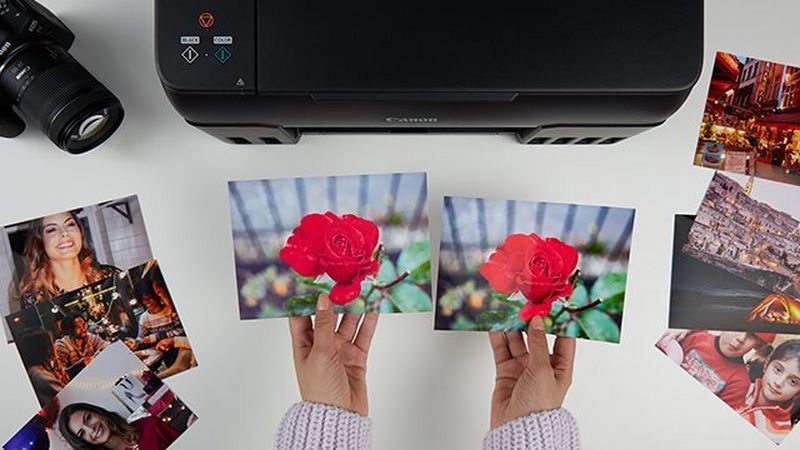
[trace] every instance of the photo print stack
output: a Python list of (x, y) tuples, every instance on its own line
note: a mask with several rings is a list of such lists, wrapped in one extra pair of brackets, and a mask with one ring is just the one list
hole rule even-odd
[(16, 347), (41, 409), (3, 448), (9, 450), (89, 448), (105, 446), (113, 441), (139, 449), (165, 449), (197, 419), (160, 380), (198, 366), (196, 358), (159, 264), (152, 254), (138, 198), (130, 196), (53, 214), (3, 227), (0, 242), (0, 309), (3, 313), (6, 339)]
[(775, 443), (780, 444), (800, 420), (800, 68), (754, 58), (719, 52), (716, 57), (694, 161), (695, 166), (716, 170), (696, 214), (675, 216), (669, 328), (655, 346), (736, 413)]

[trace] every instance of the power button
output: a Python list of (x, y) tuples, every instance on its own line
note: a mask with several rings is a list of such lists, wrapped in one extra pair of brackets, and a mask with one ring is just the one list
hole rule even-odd
[(204, 12), (198, 17), (198, 22), (201, 28), (205, 29), (209, 29), (213, 27), (215, 23), (215, 19), (213, 15), (209, 12)]

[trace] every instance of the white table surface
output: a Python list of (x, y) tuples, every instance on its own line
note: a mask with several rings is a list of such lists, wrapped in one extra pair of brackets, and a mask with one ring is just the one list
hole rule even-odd
[[(438, 242), (442, 201), (444, 194), (626, 206), (638, 208), (621, 345), (579, 341), (575, 381), (565, 404), (579, 420), (585, 449), (674, 449), (678, 448), (771, 449), (774, 445), (652, 347), (667, 325), (673, 214), (695, 212), (712, 173), (690, 165), (715, 52), (719, 49), (800, 66), (800, 4), (795, 0), (766, 1), (710, 0), (706, 2), (706, 60), (702, 77), (686, 103), (665, 125), (615, 146), (524, 147), (507, 136), (485, 135), (421, 136), (305, 136), (296, 147), (230, 146), (186, 125), (165, 98), (154, 67), (153, 0), (44, 0), (78, 35), (73, 54), (122, 99), (127, 113), (123, 128), (102, 148), (78, 158), (57, 150), (39, 131), (30, 130), (17, 140), (0, 140), (0, 223), (7, 223), (133, 193), (139, 194), (154, 254), (158, 257), (201, 366), (168, 381), (201, 418), (173, 448), (267, 449), (284, 410), (298, 398), (291, 361), (288, 328), (284, 320), (239, 322), (238, 316), (226, 181), (236, 179), (407, 171), (428, 171), (433, 240)], [(368, 376), (375, 449), (479, 449), (488, 422), (493, 370), (487, 337), (480, 333), (433, 332), (430, 314), (383, 316), (370, 357)], [(38, 406), (15, 348), (0, 345), (0, 439), (4, 442), (35, 413)], [(800, 448), (800, 431), (794, 430), (781, 448)]]

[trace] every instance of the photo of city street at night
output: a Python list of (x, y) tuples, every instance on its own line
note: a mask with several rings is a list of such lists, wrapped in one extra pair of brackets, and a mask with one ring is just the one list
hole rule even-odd
[(797, 187), (761, 180), (754, 183), (752, 192), (748, 195), (745, 191), (747, 177), (742, 175), (726, 176), (718, 172), (714, 176), (699, 209), (683, 249), (688, 255), (754, 282), (770, 291), (781, 293), (794, 298), (800, 298), (800, 205)]
[(729, 172), (744, 174), (800, 186), (800, 68), (763, 60), (721, 52), (717, 52), (712, 76), (694, 158), (694, 165)]

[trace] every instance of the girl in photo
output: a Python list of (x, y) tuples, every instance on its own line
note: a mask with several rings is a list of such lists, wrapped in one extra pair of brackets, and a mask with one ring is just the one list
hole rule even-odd
[(165, 449), (179, 437), (180, 432), (172, 427), (167, 423), (156, 417), (145, 417), (128, 424), (125, 419), (114, 413), (97, 406), (85, 403), (75, 403), (64, 408), (59, 415), (58, 423), (59, 431), (72, 448), (78, 450), (96, 450), (100, 449), (123, 450), (160, 450)]
[(763, 369), (763, 374), (752, 383), (746, 397), (744, 405), (738, 408), (738, 412), (747, 420), (776, 443), (780, 442), (791, 430), (794, 424), (800, 421), (800, 339), (786, 341), (775, 348), (770, 355)]
[(43, 217), (35, 221), (28, 235), (23, 253), (25, 264), (25, 269), (19, 284), (19, 294), (23, 308), (45, 301), (114, 275), (120, 271), (116, 267), (101, 265), (96, 261), (94, 252), (86, 239), (85, 231), (75, 212), (63, 212)]

